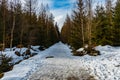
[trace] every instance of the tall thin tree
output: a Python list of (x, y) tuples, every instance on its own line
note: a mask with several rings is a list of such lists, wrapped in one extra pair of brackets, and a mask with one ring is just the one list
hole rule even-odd
[(6, 25), (6, 16), (5, 18), (6, 14), (6, 6), (7, 0), (2, 0), (2, 4), (3, 14), (3, 50), (5, 47), (5, 36), (6, 34), (5, 35)]
[(88, 15), (88, 37), (89, 41), (88, 42), (90, 47), (92, 43), (92, 38), (91, 40), (92, 36), (90, 35), (92, 35), (91, 31), (92, 27), (92, 0), (86, 0), (87, 9)]
[(15, 2), (11, 2), (11, 7), (13, 4), (13, 8), (12, 6), (11, 9), (13, 12), (13, 22), (11, 32), (11, 36), (10, 45), (10, 49), (12, 52), (13, 39), (15, 26), (16, 16), (16, 0), (13, 1)]

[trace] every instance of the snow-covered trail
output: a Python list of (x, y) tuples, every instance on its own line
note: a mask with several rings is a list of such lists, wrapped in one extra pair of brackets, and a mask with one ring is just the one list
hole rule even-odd
[[(29, 77), (29, 80), (95, 80), (120, 80), (120, 48), (115, 49), (109, 46), (104, 48), (104, 47), (102, 48), (98, 47), (98, 49), (101, 49), (101, 52), (103, 55), (95, 57), (86, 55), (87, 56), (80, 57), (70, 56), (72, 55), (68, 46), (64, 45), (61, 43), (60, 43), (55, 46), (51, 47), (50, 51), (51, 52), (46, 55), (55, 56), (54, 58), (47, 59), (43, 60), (45, 61), (45, 64), (41, 66), (38, 70)], [(117, 51), (119, 52), (116, 52)]]
[[(29, 59), (24, 61), (17, 65), (15, 65), (12, 71), (5, 73), (5, 76), (0, 80), (82, 80), (83, 77), (85, 80), (89, 79), (94, 80), (93, 77), (97, 80), (120, 80), (120, 47), (116, 48), (108, 46), (102, 47), (104, 46), (98, 46), (97, 49), (101, 51), (102, 55), (101, 56), (97, 56), (95, 57), (86, 55), (82, 57), (80, 57), (72, 56), (71, 51), (68, 46), (60, 42), (56, 44), (44, 51), (39, 53), (39, 54)], [(49, 56), (54, 56), (54, 58), (45, 58)]]
[(75, 80), (79, 80), (81, 78), (82, 80), (82, 76), (84, 79), (87, 79), (89, 76), (88, 72), (83, 68), (85, 67), (81, 67), (80, 64), (82, 64), (82, 60), (80, 63), (76, 60), (76, 58), (72, 56), (71, 51), (68, 47), (68, 46), (62, 44), (64, 43), (59, 43), (50, 48), (48, 52), (44, 57), (47, 56), (45, 57), (50, 56), (54, 56), (54, 58), (50, 58), (44, 59), (44, 64), (34, 73), (30, 76), (28, 80), (72, 80), (70, 79)]

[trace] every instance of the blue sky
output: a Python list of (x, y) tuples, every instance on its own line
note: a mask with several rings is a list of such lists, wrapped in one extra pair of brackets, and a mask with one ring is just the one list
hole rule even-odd
[(54, 15), (55, 17), (55, 21), (58, 23), (60, 30), (63, 24), (67, 14), (71, 15), (73, 8), (75, 4), (76, 0), (53, 0), (53, 5), (51, 7), (51, 11)]
[(46, 5), (47, 4), (48, 4), (50, 8), (50, 10), (53, 14), (55, 18), (54, 17), (55, 22), (57, 22), (59, 26), (60, 30), (65, 20), (67, 14), (71, 15), (73, 8), (76, 2), (76, 0), (39, 0), (41, 4), (42, 3)]
[[(54, 9), (58, 8), (56, 9), (61, 8), (71, 8), (74, 3), (74, 2), (71, 1), (73, 0), (53, 0), (53, 7)], [(76, 0), (74, 0), (74, 1), (75, 1)]]

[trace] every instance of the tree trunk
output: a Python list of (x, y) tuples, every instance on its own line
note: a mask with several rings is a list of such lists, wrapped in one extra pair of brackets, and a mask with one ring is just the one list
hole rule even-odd
[(4, 52), (5, 44), (5, 31), (6, 27), (5, 22), (6, 22), (5, 17), (6, 12), (5, 11), (5, 2), (6, 1), (2, 0), (3, 10), (3, 50)]
[(11, 32), (11, 36), (10, 45), (10, 51), (12, 51), (13, 40), (13, 36), (15, 25), (15, 14), (13, 17), (13, 24)]
[(82, 35), (83, 47), (85, 43), (84, 32), (83, 20), (81, 17), (81, 25), (82, 31)]
[(89, 38), (88, 43), (90, 47), (92, 43), (91, 37), (92, 33), (91, 35), (92, 22), (92, 0), (87, 0), (88, 10), (88, 40)]

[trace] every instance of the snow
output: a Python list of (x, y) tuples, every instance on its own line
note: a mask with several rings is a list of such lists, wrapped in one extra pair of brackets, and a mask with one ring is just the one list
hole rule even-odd
[[(6, 72), (4, 76), (1, 80), (68, 80), (69, 77), (76, 77), (76, 79), (75, 80), (87, 79), (91, 76), (95, 76), (93, 77), (97, 80), (120, 80), (120, 47), (113, 47), (108, 45), (104, 46), (97, 46), (95, 49), (100, 51), (102, 55), (98, 56), (91, 56), (87, 55), (80, 57), (76, 56), (72, 56), (71, 49), (66, 45), (60, 42), (52, 46), (44, 51), (39, 52), (39, 54), (33, 57), (23, 61), (20, 63), (14, 66), (12, 71)], [(49, 56), (55, 56), (52, 58), (45, 58)]]
[[(21, 55), (24, 54), (24, 52), (29, 48), (25, 48), (24, 46), (23, 48), (16, 48), (16, 47), (12, 48), (12, 51), (10, 50), (10, 48), (6, 48), (5, 51), (3, 52), (0, 51), (0, 56), (1, 54), (6, 55), (7, 57), (11, 57), (12, 58), (12, 61), (9, 63), (14, 64), (20, 61), (24, 60), (24, 57), (26, 57), (26, 55), (25, 56), (17, 56), (15, 53), (16, 51), (20, 52)], [(31, 54), (37, 53), (41, 51), (38, 48), (39, 48), (39, 46), (31, 46), (32, 49), (30, 49)], [(32, 49), (34, 49), (33, 51)], [(35, 51), (34, 51), (35, 50)]]
[(79, 52), (80, 52), (84, 50), (84, 48), (80, 48), (76, 51)]

